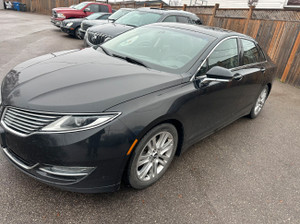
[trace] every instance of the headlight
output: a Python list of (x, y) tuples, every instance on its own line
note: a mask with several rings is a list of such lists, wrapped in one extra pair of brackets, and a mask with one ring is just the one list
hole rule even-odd
[(122, 113), (106, 113), (108, 114), (104, 114), (82, 115), (70, 115), (64, 116), (53, 122), (48, 125), (42, 129), (42, 131), (47, 132), (68, 132), (84, 130), (94, 128), (105, 124), (111, 121), (120, 115)]
[(58, 13), (57, 16), (59, 18), (66, 18), (66, 16), (62, 13)]
[(70, 22), (69, 24), (68, 22), (66, 26), (69, 27), (73, 25), (73, 22)]

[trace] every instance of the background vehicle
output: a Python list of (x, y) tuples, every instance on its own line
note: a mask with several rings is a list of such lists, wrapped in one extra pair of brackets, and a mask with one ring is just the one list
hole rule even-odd
[(129, 13), (119, 19), (112, 24), (107, 24), (99, 26), (95, 26), (88, 29), (87, 33), (84, 38), (84, 46), (94, 46), (102, 43), (106, 40), (111, 39), (125, 32), (140, 26), (158, 22), (174, 22), (196, 24), (201, 24), (200, 19), (196, 15), (192, 13), (179, 10), (169, 10), (154, 8), (141, 8)]
[(62, 21), (66, 19), (75, 18), (83, 18), (88, 16), (96, 12), (107, 12), (112, 13), (112, 10), (111, 5), (98, 2), (83, 2), (76, 5), (71, 8), (69, 7), (52, 8), (52, 14), (51, 21), (55, 26), (60, 27)]
[(76, 37), (79, 39), (81, 39), (81, 35), (79, 34), (79, 30), (82, 22), (86, 20), (97, 21), (101, 21), (107, 20), (111, 13), (105, 13), (101, 12), (99, 13), (94, 13), (84, 18), (70, 19), (66, 19), (61, 22), (61, 26), (60, 27), (62, 31), (68, 34)]
[(36, 58), (18, 65), (5, 76), (2, 85), (2, 96), (0, 140), (4, 152), (10, 161), (27, 174), (48, 184), (72, 191), (87, 192), (111, 191), (118, 189), (123, 174), (133, 188), (140, 189), (147, 187), (154, 183), (165, 173), (175, 154), (179, 155), (194, 143), (243, 116), (248, 115), (253, 118), (258, 116), (270, 92), (274, 75), (274, 65), (267, 59), (255, 40), (245, 35), (220, 29), (179, 23), (155, 23), (129, 31), (103, 44), (98, 48), (91, 48), (53, 53)]
[(81, 38), (82, 39), (83, 39), (87, 29), (92, 26), (97, 25), (101, 25), (106, 24), (110, 22), (114, 22), (118, 19), (130, 12), (135, 10), (136, 9), (128, 8), (122, 8), (118, 10), (110, 16), (109, 15), (108, 20), (104, 21), (98, 20), (87, 20), (82, 22), (79, 31)]

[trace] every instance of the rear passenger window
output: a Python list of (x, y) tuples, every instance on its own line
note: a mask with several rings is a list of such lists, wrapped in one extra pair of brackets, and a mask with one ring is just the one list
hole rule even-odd
[(104, 5), (99, 5), (100, 7), (100, 12), (109, 12), (108, 6)]
[(181, 16), (177, 16), (177, 19), (179, 23), (190, 23), (190, 20), (186, 17)]
[(169, 17), (165, 18), (163, 22), (177, 22), (176, 17), (177, 16), (167, 16)]
[(242, 39), (241, 40), (244, 52), (242, 57), (243, 65), (245, 65), (260, 62), (265, 60), (263, 55), (262, 54), (262, 53), (256, 46), (254, 42), (248, 40)]
[(237, 39), (236, 38), (232, 38), (224, 41), (219, 45), (217, 47), (209, 57), (208, 60), (208, 69), (209, 69), (215, 66), (220, 66), (229, 69), (234, 68), (239, 66), (238, 53)]

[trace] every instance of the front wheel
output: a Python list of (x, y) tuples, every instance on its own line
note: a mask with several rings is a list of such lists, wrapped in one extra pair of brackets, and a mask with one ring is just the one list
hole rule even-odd
[(264, 105), (268, 95), (269, 91), (269, 87), (267, 86), (265, 86), (258, 97), (255, 104), (251, 110), (250, 115), (249, 113), (250, 118), (254, 119), (255, 118), (258, 116), (262, 109)]
[(142, 189), (148, 187), (154, 183), (164, 174), (171, 163), (175, 154), (177, 148), (178, 140), (178, 134), (176, 128), (171, 124), (166, 123), (157, 126), (148, 132), (141, 140), (134, 151), (130, 160), (127, 172), (127, 178), (129, 183), (133, 188), (138, 189)]
[(79, 27), (77, 27), (74, 32), (76, 38), (78, 39), (82, 39), (80, 34)]

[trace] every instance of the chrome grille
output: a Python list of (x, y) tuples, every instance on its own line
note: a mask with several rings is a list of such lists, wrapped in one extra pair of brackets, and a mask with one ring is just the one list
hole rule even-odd
[(2, 117), (2, 122), (7, 128), (20, 135), (28, 135), (37, 131), (41, 129), (47, 125), (61, 117), (61, 115), (32, 111), (11, 107), (7, 107), (4, 112), (3, 116)]
[(109, 37), (108, 35), (96, 33), (88, 32), (88, 38), (89, 42), (93, 44), (93, 45), (97, 45), (103, 43), (107, 37), (108, 39)]
[(57, 18), (57, 12), (54, 10), (52, 10), (52, 14), (54, 18)]

